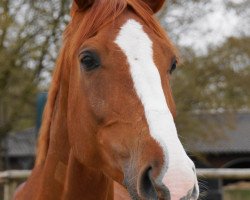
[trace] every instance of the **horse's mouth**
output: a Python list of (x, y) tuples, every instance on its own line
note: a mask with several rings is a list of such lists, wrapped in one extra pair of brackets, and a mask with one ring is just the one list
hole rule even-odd
[[(154, 194), (150, 189), (147, 194), (148, 195), (143, 195), (143, 196), (138, 192), (134, 190), (136, 189), (132, 189), (127, 187), (127, 189), (129, 192), (130, 196), (132, 200), (171, 200), (169, 190), (165, 187), (154, 188), (155, 192)], [(182, 199), (185, 200), (187, 199)]]
[[(133, 193), (129, 193), (132, 200), (179, 200), (177, 199), (171, 198), (170, 195), (169, 191), (166, 187), (165, 189), (161, 188), (157, 191), (157, 192), (156, 196), (146, 197), (142, 197), (137, 193), (131, 192)], [(179, 199), (180, 200), (196, 200), (198, 199), (197, 195), (193, 195), (190, 191), (187, 195)], [(128, 187), (127, 189), (129, 190)]]
[(124, 184), (128, 191), (132, 200), (197, 200), (199, 195), (199, 190), (198, 190), (196, 185), (194, 185), (194, 187), (188, 191), (186, 195), (181, 198), (173, 197), (175, 196), (170, 195), (170, 192), (166, 185), (162, 183), (158, 183), (158, 184), (152, 179), (150, 173), (150, 169), (148, 169), (139, 177), (141, 178), (137, 178), (137, 181), (132, 179), (124, 180)]

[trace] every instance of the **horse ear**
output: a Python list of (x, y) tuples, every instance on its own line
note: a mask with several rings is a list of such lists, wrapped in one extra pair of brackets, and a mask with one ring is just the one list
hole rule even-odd
[(143, 0), (152, 10), (154, 13), (157, 13), (162, 7), (165, 2), (165, 0)]
[(74, 0), (75, 4), (77, 5), (80, 10), (85, 10), (90, 7), (92, 6), (92, 4), (96, 1), (94, 0)]

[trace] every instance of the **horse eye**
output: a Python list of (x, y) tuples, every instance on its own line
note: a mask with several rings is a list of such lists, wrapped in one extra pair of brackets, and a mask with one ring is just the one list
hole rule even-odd
[(177, 66), (177, 61), (174, 61), (169, 71), (170, 75), (171, 74), (173, 73)]
[(100, 63), (98, 55), (96, 53), (88, 51), (86, 51), (80, 54), (80, 63), (82, 68), (87, 71), (90, 71), (94, 69), (99, 67), (100, 65)]

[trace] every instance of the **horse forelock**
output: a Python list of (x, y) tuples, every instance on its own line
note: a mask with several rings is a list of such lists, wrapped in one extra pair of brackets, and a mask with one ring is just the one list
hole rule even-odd
[(115, 21), (116, 18), (127, 8), (133, 12), (145, 22), (145, 26), (147, 26), (157, 35), (161, 38), (166, 39), (166, 43), (171, 50), (177, 54), (177, 52), (173, 44), (172, 44), (165, 31), (153, 16), (153, 12), (145, 2), (141, 0), (96, 0), (90, 8), (86, 10), (79, 10), (74, 3), (71, 9), (71, 15), (72, 19), (65, 32), (64, 33), (64, 40), (70, 40), (70, 47), (69, 52), (74, 55), (84, 41), (85, 41), (93, 36), (106, 25)]

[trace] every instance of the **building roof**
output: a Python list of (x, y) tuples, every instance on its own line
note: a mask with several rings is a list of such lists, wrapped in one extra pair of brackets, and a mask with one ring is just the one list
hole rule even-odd
[[(192, 152), (205, 153), (250, 153), (250, 113), (238, 113), (234, 115), (235, 121), (233, 127), (229, 127), (226, 125), (222, 123), (220, 130), (223, 130), (223, 133), (220, 134), (220, 137), (209, 142), (204, 139), (198, 139), (193, 141), (189, 141), (187, 146)], [(217, 119), (219, 120), (223, 117), (217, 115)]]
[[(212, 153), (210, 154), (218, 153), (216, 154), (223, 153), (250, 153), (250, 113), (237, 113), (235, 116), (235, 126), (232, 128), (223, 128), (224, 132), (220, 138), (210, 142), (205, 139), (199, 139), (190, 141), (186, 141), (186, 146), (191, 152), (204, 153)], [(6, 150), (7, 156), (11, 157), (15, 157), (34, 156), (36, 147), (37, 139), (37, 132), (35, 128), (30, 128), (23, 131), (11, 133), (4, 139), (2, 143), (2, 147)], [(222, 116), (217, 115), (217, 119), (220, 120)], [(219, 122), (219, 124), (223, 124), (223, 122)], [(207, 118), (212, 117), (207, 115)]]
[(37, 138), (37, 132), (35, 128), (30, 128), (19, 132), (15, 132), (9, 133), (7, 137), (4, 138), (2, 142), (2, 146), (5, 151), (5, 155), (9, 157), (16, 157), (33, 156), (35, 155), (35, 151)]

